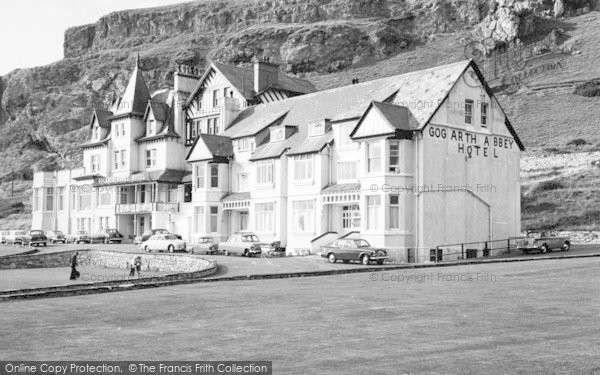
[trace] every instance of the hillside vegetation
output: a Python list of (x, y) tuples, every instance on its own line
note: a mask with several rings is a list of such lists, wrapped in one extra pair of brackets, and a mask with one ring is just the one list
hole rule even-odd
[[(571, 158), (600, 149), (600, 133), (597, 129), (600, 107), (600, 97), (589, 95), (600, 74), (597, 62), (600, 55), (600, 13), (593, 10), (597, 5), (586, 1), (565, 1), (565, 18), (552, 17), (553, 1), (478, 0), (466, 2), (457, 0), (325, 0), (223, 1), (209, 0), (164, 7), (111, 13), (94, 24), (70, 28), (65, 34), (64, 59), (48, 66), (13, 71), (0, 80), (0, 177), (4, 177), (1, 198), (6, 197), (5, 182), (14, 179), (24, 187), (23, 194), (28, 197), (27, 186), (34, 170), (75, 167), (80, 163), (81, 152), (77, 146), (87, 138), (87, 122), (93, 107), (107, 106), (115, 94), (123, 91), (132, 66), (135, 53), (140, 53), (144, 75), (151, 89), (171, 86), (174, 67), (178, 63), (195, 64), (202, 67), (211, 59), (234, 64), (248, 64), (253, 57), (269, 56), (289, 73), (308, 78), (320, 89), (349, 84), (354, 77), (363, 81), (458, 61), (471, 56), (466, 47), (473, 41), (484, 41), (496, 49), (516, 40), (526, 44), (538, 41), (553, 32), (558, 36), (554, 52), (539, 51), (522, 66), (513, 67), (496, 77), (486, 76), (526, 147), (528, 157), (558, 156)], [(562, 201), (547, 205), (549, 186), (537, 191), (534, 185), (544, 180), (570, 178), (570, 169), (548, 170), (542, 168), (533, 181), (530, 173), (523, 172), (524, 226), (557, 225), (593, 227), (595, 223), (587, 219), (562, 222), (552, 219), (561, 209)], [(475, 60), (483, 65), (500, 58), (477, 55)], [(593, 189), (592, 175), (582, 171), (581, 179)], [(0, 227), (8, 215), (0, 213)], [(581, 95), (584, 86), (587, 96)]]

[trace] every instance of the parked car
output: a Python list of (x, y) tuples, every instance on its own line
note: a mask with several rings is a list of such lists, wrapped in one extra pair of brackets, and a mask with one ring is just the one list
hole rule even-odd
[(330, 244), (321, 248), (321, 256), (328, 258), (329, 262), (334, 263), (338, 260), (341, 260), (346, 263), (350, 261), (360, 261), (362, 264), (367, 265), (372, 261), (382, 264), (388, 257), (387, 250), (380, 248), (374, 248), (365, 239), (339, 239)]
[(10, 233), (10, 231), (0, 231), (0, 242), (1, 244), (5, 244), (6, 242), (6, 240)]
[(197, 241), (190, 245), (190, 253), (217, 254), (218, 250), (218, 244), (214, 242), (213, 237), (208, 235), (204, 235), (198, 237)]
[(45, 234), (48, 239), (48, 241), (54, 244), (60, 242), (64, 244), (66, 243), (66, 238), (62, 231), (49, 231)]
[[(152, 235), (159, 234), (171, 234), (168, 230), (164, 229), (152, 229), (147, 231), (146, 231), (140, 236), (136, 236), (134, 239), (134, 244), (140, 244), (148, 240)], [(182, 239), (181, 235), (175, 234), (179, 239)]]
[(91, 235), (91, 243), (99, 242), (107, 244), (110, 243), (122, 243), (123, 235), (115, 229), (103, 229)]
[(158, 234), (152, 236), (147, 240), (141, 244), (141, 248), (147, 252), (156, 251), (166, 251), (170, 252), (179, 251), (186, 251), (186, 243), (173, 234)]
[(30, 246), (37, 246), (42, 245), (45, 247), (47, 244), (48, 240), (45, 234), (42, 230), (31, 230), (26, 233), (25, 238), (25, 239)]
[(225, 255), (236, 254), (249, 257), (261, 254), (262, 251), (262, 247), (270, 247), (268, 244), (260, 242), (258, 236), (251, 232), (237, 232), (230, 236), (227, 241), (218, 243), (218, 251)]
[(531, 252), (548, 253), (554, 250), (570, 251), (571, 241), (569, 237), (548, 236), (543, 232), (536, 233), (536, 232), (528, 233), (526, 238), (517, 239), (517, 248), (525, 254)]
[(11, 230), (6, 238), (6, 243), (9, 244), (16, 244), (23, 245), (28, 244), (27, 235), (25, 231), (21, 230)]
[(72, 235), (67, 235), (66, 238), (67, 242), (72, 243), (80, 244), (81, 243), (91, 243), (91, 240), (89, 235), (87, 231), (79, 231)]

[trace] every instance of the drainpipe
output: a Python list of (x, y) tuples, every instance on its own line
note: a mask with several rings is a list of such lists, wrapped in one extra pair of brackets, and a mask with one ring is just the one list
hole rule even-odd
[(421, 178), (419, 160), (419, 133), (415, 132), (415, 144), (415, 151), (414, 174), (414, 184), (416, 188), (415, 197), (415, 234), (415, 253), (414, 257), (415, 262), (418, 262), (420, 245), (419, 236), (420, 236), (419, 223), (420, 213), (419, 200), (421, 189), (419, 189), (420, 179)]
[[(332, 170), (333, 164), (332, 149), (331, 144), (327, 144), (327, 148), (329, 153), (329, 163), (328, 180), (328, 184), (329, 186), (332, 182), (333, 175)], [(328, 232), (332, 230), (332, 214), (330, 204), (328, 207), (328, 226), (327, 230)]]

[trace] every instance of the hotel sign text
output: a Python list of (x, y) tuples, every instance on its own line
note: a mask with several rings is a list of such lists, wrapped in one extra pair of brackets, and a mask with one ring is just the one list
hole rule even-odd
[(507, 149), (512, 150), (515, 145), (515, 141), (507, 137), (470, 132), (456, 129), (449, 129), (440, 127), (428, 126), (428, 135), (432, 138), (447, 139), (451, 142), (456, 144), (456, 149), (459, 154), (464, 154), (470, 158), (475, 157), (489, 157), (498, 158), (498, 149)]

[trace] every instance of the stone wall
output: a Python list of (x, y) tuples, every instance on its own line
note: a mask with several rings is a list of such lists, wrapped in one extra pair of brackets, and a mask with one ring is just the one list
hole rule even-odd
[[(142, 271), (150, 271), (174, 273), (190, 273), (202, 271), (212, 267), (216, 267), (216, 262), (188, 255), (150, 254), (129, 253), (123, 252), (99, 250), (79, 250), (79, 265), (82, 267), (99, 267), (127, 269), (134, 256), (141, 255)], [(70, 267), (70, 259), (75, 251), (66, 251), (46, 254), (24, 255), (16, 255), (0, 257), (0, 269), (33, 268), (43, 268), (66, 267)]]

